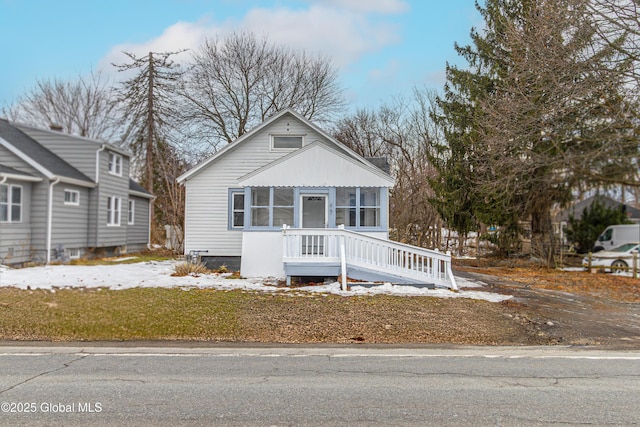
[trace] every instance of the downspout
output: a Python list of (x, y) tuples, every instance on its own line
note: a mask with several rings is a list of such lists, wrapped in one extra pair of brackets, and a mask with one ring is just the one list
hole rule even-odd
[(148, 236), (147, 249), (150, 250), (151, 248), (151, 225), (152, 205), (152, 201), (150, 198), (149, 202), (148, 211)]
[(100, 149), (99, 148), (96, 152), (96, 168), (95, 181), (97, 185), (99, 183), (100, 159), (100, 152), (101, 152), (106, 149), (106, 145), (103, 144)]
[(50, 183), (49, 187), (48, 198), (49, 196), (48, 205), (47, 224), (46, 247), (46, 264), (48, 265), (51, 260), (51, 251), (52, 229), (53, 201), (53, 187), (60, 182), (60, 178), (56, 178), (56, 180)]
[(5, 175), (2, 179), (1, 181), (0, 179), (0, 185), (5, 183), (7, 181), (8, 177), (6, 176)]
[[(95, 197), (96, 202), (95, 203), (95, 239), (94, 243), (96, 247), (98, 242), (99, 218), (100, 196), (100, 188), (99, 184), (100, 174), (100, 153), (106, 149), (106, 145), (102, 144), (100, 148), (96, 152), (96, 158), (95, 181), (96, 185), (95, 190), (97, 193)], [(89, 219), (87, 226), (87, 235), (88, 239), (87, 244), (91, 243), (90, 239), (91, 231), (91, 222)], [(90, 219), (92, 214), (89, 211)]]

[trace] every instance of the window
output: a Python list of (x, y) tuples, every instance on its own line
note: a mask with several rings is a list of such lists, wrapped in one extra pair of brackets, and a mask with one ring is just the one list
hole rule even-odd
[(112, 196), (107, 198), (107, 226), (120, 226), (121, 199), (120, 198)]
[(264, 227), (269, 227), (269, 216), (270, 194), (270, 188), (260, 187), (262, 188), (253, 188), (251, 191), (251, 226)]
[(356, 227), (356, 188), (336, 188), (336, 225), (344, 225), (347, 227)]
[(109, 173), (114, 175), (121, 176), (122, 176), (122, 166), (123, 160), (122, 156), (116, 153), (109, 153), (109, 163), (108, 165)]
[(378, 188), (360, 188), (360, 220), (358, 226), (363, 227), (380, 227), (380, 194)]
[(22, 202), (22, 187), (15, 185), (8, 185), (0, 185), (0, 222), (21, 222)]
[(260, 187), (251, 189), (251, 227), (262, 227), (279, 228), (286, 224), (293, 225), (294, 219), (294, 193), (293, 188), (276, 188)]
[(303, 145), (303, 136), (271, 136), (271, 150), (287, 150), (301, 148)]
[(273, 188), (273, 205), (272, 222), (271, 226), (281, 228), (284, 224), (291, 226), (293, 225), (294, 217), (294, 196), (292, 188)]
[(67, 205), (79, 205), (79, 193), (78, 191), (65, 189), (64, 192), (64, 204)]
[(245, 199), (244, 190), (238, 189), (232, 189), (229, 193), (230, 212), (229, 213), (229, 229), (244, 229), (244, 203)]
[(376, 228), (381, 226), (381, 197), (379, 188), (336, 188), (336, 225), (344, 224), (347, 227), (367, 228), (368, 227)]
[(135, 214), (135, 201), (133, 200), (129, 200), (128, 203), (128, 225), (132, 225), (134, 224)]
[(79, 259), (80, 257), (80, 249), (78, 248), (72, 248), (70, 249), (66, 249), (67, 254), (70, 260), (71, 259)]

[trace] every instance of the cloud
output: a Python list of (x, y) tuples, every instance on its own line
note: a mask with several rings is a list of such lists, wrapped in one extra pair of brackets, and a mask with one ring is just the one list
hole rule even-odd
[[(174, 51), (182, 49), (194, 50), (208, 37), (214, 38), (236, 30), (245, 30), (253, 32), (258, 36), (266, 36), (270, 42), (304, 50), (309, 53), (319, 53), (330, 58), (336, 66), (343, 67), (356, 62), (365, 54), (399, 42), (398, 28), (394, 25), (386, 22), (380, 16), (372, 17), (369, 13), (400, 13), (408, 9), (403, 0), (308, 0), (312, 4), (305, 9), (272, 8), (255, 8), (248, 11), (240, 20), (234, 21), (229, 20), (215, 25), (205, 20), (194, 22), (178, 22), (165, 29), (159, 37), (143, 43), (127, 43), (114, 46), (101, 62), (100, 68), (105, 69), (111, 68), (110, 63), (124, 63), (130, 61), (121, 52), (125, 50), (141, 57), (151, 51), (158, 52)], [(175, 59), (186, 61), (190, 55), (181, 55), (184, 59)]]
[(402, 0), (322, 0), (307, 0), (313, 4), (333, 6), (337, 8), (356, 11), (366, 13), (372, 12), (375, 13), (392, 14), (403, 13), (409, 10), (408, 4)]
[(399, 42), (396, 27), (382, 22), (373, 22), (364, 15), (351, 11), (321, 6), (312, 6), (307, 10), (269, 9), (254, 9), (247, 14), (241, 24), (244, 29), (253, 31), (257, 34), (267, 35), (270, 41), (279, 44), (284, 44), (294, 48), (312, 52), (319, 52), (332, 58), (335, 65), (344, 66), (357, 61), (365, 53), (377, 50), (385, 46)]
[[(114, 46), (106, 56), (100, 61), (99, 68), (109, 70), (112, 63), (119, 64), (130, 62), (130, 59), (122, 53), (123, 51), (131, 53), (137, 56), (143, 56), (150, 52), (166, 52), (179, 51), (185, 49), (193, 49), (200, 45), (208, 35), (214, 34), (220, 30), (210, 27), (209, 28), (204, 21), (195, 23), (185, 22), (179, 22), (167, 28), (159, 37), (140, 44), (127, 43)], [(174, 60), (179, 61), (186, 61), (189, 55), (180, 55), (181, 58), (175, 57)]]

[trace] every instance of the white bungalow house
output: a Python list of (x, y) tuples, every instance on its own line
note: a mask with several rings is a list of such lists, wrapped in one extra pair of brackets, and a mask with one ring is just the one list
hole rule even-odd
[(223, 264), (247, 277), (274, 277), (285, 278), (309, 276), (350, 278), (409, 283), (430, 283), (454, 287), (449, 255), (388, 241), (389, 190), (395, 183), (389, 174), (336, 140), (293, 110), (288, 109), (278, 113), (178, 178), (186, 189), (184, 249), (187, 256), (197, 254), (212, 269)]

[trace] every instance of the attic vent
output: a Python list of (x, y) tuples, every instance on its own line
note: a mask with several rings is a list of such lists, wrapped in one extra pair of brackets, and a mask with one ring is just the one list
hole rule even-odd
[(51, 130), (61, 132), (63, 131), (63, 127), (61, 125), (55, 124), (51, 124), (50, 127)]

